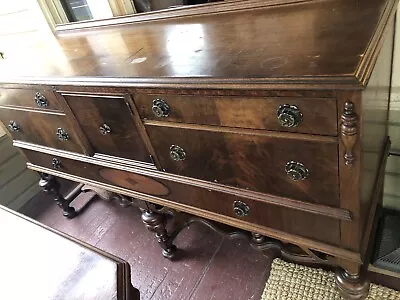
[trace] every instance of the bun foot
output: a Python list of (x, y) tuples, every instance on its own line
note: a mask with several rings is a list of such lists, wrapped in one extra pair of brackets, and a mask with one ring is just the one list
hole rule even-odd
[(166, 258), (169, 259), (173, 259), (175, 256), (177, 251), (177, 247), (175, 245), (171, 245), (171, 247), (167, 249), (163, 249), (162, 251), (162, 255)]
[(63, 216), (69, 219), (71, 219), (78, 215), (78, 214), (74, 208), (69, 206), (69, 207), (65, 208), (67, 209), (63, 211)]
[(354, 275), (350, 274), (344, 269), (339, 268), (336, 270), (335, 279), (336, 285), (338, 289), (340, 294), (344, 299), (353, 300), (366, 299), (368, 295), (369, 291), (370, 282), (364, 277), (357, 274)]

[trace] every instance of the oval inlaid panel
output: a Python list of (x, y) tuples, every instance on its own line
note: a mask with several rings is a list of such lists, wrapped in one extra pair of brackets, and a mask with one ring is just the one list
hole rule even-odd
[(169, 194), (169, 191), (167, 187), (152, 178), (124, 171), (117, 170), (105, 168), (99, 170), (99, 175), (106, 180), (113, 184), (132, 190), (145, 193), (150, 195), (159, 196), (164, 196)]

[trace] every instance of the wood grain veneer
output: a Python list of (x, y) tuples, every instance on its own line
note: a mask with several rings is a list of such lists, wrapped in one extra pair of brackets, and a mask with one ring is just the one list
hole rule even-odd
[[(145, 87), (244, 89), (300, 89), (346, 89), (350, 88), (359, 89), (367, 84), (373, 66), (377, 58), (382, 32), (394, 12), (395, 0), (363, 1), (333, 0), (323, 1), (317, 0), (284, 5), (268, 6), (268, 2), (256, 9), (247, 8), (241, 11), (233, 11), (216, 16), (205, 14), (179, 19), (179, 24), (173, 19), (144, 23), (128, 23), (91, 30), (83, 30), (60, 34), (55, 37), (43, 35), (36, 40), (18, 40), (18, 47), (31, 49), (25, 55), (24, 60), (8, 59), (1, 60), (0, 81), (6, 83), (50, 83), (55, 85), (71, 83), (75, 85)], [(274, 29), (274, 34), (265, 34), (265, 28)], [(345, 36), (346, 43), (342, 42)]]
[[(45, 113), (37, 111), (27, 111), (16, 109), (0, 109), (0, 119), (7, 128), (13, 121), (17, 127), (14, 131), (9, 130), (14, 140), (20, 140), (65, 150), (80, 153), (86, 153), (74, 129), (73, 124), (65, 115), (64, 113)], [(57, 131), (59, 128), (65, 131), (68, 136), (67, 140), (62, 140), (57, 137)]]
[[(166, 171), (172, 173), (238, 187), (316, 203), (339, 207), (337, 157), (337, 145), (336, 141), (328, 142), (288, 139), (281, 137), (258, 136), (250, 133), (212, 132), (201, 128), (191, 129), (172, 128), (165, 126), (148, 126), (146, 128), (161, 164)], [(294, 181), (285, 173), (285, 166), (290, 161), (295, 161), (304, 164), (309, 171), (309, 176), (304, 180)], [(186, 159), (182, 161), (174, 161), (169, 154), (171, 145), (177, 145), (186, 151)], [(321, 177), (325, 183), (320, 184)]]
[(92, 146), (94, 152), (101, 153), (146, 162), (151, 162), (150, 155), (141, 139), (139, 132), (135, 125), (129, 108), (123, 96), (111, 96), (72, 94), (63, 93), (62, 96), (68, 104)]
[[(33, 89), (24, 89), (20, 88), (16, 89), (0, 89), (0, 107), (4, 106), (26, 108), (41, 110), (58, 111), (63, 111), (57, 99), (52, 90), (49, 90), (45, 88), (37, 87)], [(35, 99), (36, 93), (40, 93), (40, 95), (44, 96), (45, 105), (39, 106)]]
[[(278, 97), (274, 98), (270, 97), (237, 97), (231, 96), (225, 97), (211, 96), (213, 97), (169, 95), (149, 94), (135, 94), (134, 99), (137, 104), (140, 115), (144, 119), (172, 122), (245, 128), (295, 132), (325, 135), (337, 135), (336, 108), (336, 103), (335, 99), (327, 99), (296, 97), (290, 98)], [(279, 122), (277, 118), (277, 113), (280, 106), (285, 104), (297, 107), (302, 115), (302, 121), (298, 126), (290, 128), (283, 127)], [(156, 117), (152, 111), (152, 105), (154, 99), (161, 99), (167, 103), (170, 109), (168, 117)]]

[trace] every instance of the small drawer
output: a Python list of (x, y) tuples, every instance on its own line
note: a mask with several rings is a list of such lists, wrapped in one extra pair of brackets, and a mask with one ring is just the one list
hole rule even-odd
[(11, 134), (14, 140), (18, 140), (68, 151), (75, 152), (84, 153), (84, 150), (81, 145), (78, 137), (74, 130), (72, 125), (68, 120), (66, 116), (62, 114), (47, 114), (39, 112), (31, 112), (9, 109), (0, 109), (0, 119)]
[(334, 207), (339, 207), (337, 143), (335, 138), (326, 138), (318, 140), (312, 139), (297, 139), (282, 137), (278, 135), (244, 130), (239, 131), (223, 130), (216, 131), (200, 130), (198, 125), (196, 129), (184, 128), (176, 128), (151, 125), (147, 125), (146, 129), (162, 167), (168, 172), (259, 192), (315, 203), (325, 204)]
[[(28, 150), (23, 150), (29, 161), (36, 165), (99, 182), (156, 197), (176, 206), (177, 210), (181, 204), (187, 208), (197, 209), (218, 214), (218, 221), (223, 222), (225, 217), (235, 220), (243, 221), (249, 224), (254, 224), (310, 238), (338, 246), (340, 242), (340, 221), (330, 218), (293, 209), (270, 204), (260, 201), (244, 198), (240, 198), (236, 196), (159, 178), (152, 176), (147, 176), (68, 159), (49, 155)], [(233, 225), (241, 227), (240, 223)]]
[(0, 106), (5, 106), (20, 107), (36, 109), (45, 110), (53, 110), (62, 111), (61, 107), (55, 95), (52, 90), (38, 89), (6, 89), (0, 88)]
[(134, 121), (133, 117), (124, 97), (118, 96), (86, 95), (61, 93), (73, 112), (78, 122), (92, 146), (95, 152), (113, 156), (151, 163), (150, 154), (145, 145)]
[(219, 97), (164, 95), (153, 95), (135, 94), (134, 99), (140, 114), (143, 119), (194, 124), (211, 125), (242, 128), (271, 130), (337, 136), (337, 119), (336, 100), (328, 98), (299, 98), (267, 97), (263, 98), (251, 97), (247, 98), (239, 97)]

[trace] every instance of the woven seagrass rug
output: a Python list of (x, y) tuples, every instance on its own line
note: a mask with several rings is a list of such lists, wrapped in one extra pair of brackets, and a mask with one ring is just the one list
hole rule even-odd
[[(270, 276), (266, 284), (261, 300), (341, 300), (343, 299), (335, 288), (334, 273), (325, 271), (321, 269), (317, 269), (286, 262), (280, 259), (274, 259), (271, 268)], [(379, 285), (371, 284), (369, 295), (367, 300), (400, 300), (400, 292)]]

